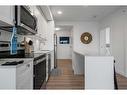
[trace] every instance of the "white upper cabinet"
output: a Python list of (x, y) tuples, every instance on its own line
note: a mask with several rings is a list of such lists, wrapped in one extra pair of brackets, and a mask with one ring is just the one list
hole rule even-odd
[(0, 26), (7, 26), (14, 25), (13, 21), (14, 19), (14, 6), (0, 6)]

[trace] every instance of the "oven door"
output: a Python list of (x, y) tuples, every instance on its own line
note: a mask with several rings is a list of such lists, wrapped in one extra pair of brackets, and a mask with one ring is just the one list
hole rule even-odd
[(34, 67), (34, 87), (32, 88), (36, 89), (40, 89), (44, 82), (45, 82), (46, 76), (46, 57), (44, 60), (39, 62), (39, 63), (36, 61), (35, 60)]

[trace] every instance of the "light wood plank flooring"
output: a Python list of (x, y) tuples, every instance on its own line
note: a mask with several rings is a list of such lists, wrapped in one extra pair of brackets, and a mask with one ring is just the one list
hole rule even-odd
[(125, 90), (127, 90), (127, 78), (119, 74), (115, 75), (117, 76), (117, 79), (118, 89)]
[(84, 76), (82, 75), (74, 75), (72, 68), (72, 64), (71, 60), (58, 60), (58, 68), (61, 69), (61, 74), (58, 76), (50, 76), (50, 77), (47, 84), (46, 89), (84, 89)]

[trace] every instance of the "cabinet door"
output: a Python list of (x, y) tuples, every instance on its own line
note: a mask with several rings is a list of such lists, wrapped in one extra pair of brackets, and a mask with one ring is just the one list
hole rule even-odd
[(0, 6), (0, 24), (3, 25), (7, 25), (5, 26), (10, 25), (15, 25), (13, 24), (14, 14), (14, 6)]
[(28, 63), (23, 65), (24, 66), (22, 66), (18, 68), (17, 68), (16, 72), (17, 70), (16, 75), (17, 73), (16, 80), (17, 80), (16, 85), (16, 89), (33, 89), (33, 62), (32, 61)]

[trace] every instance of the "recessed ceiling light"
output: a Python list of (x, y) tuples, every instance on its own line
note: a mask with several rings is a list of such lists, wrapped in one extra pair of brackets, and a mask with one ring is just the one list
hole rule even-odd
[(60, 28), (55, 28), (56, 31), (60, 30)]
[(57, 11), (57, 14), (62, 14), (62, 11)]

